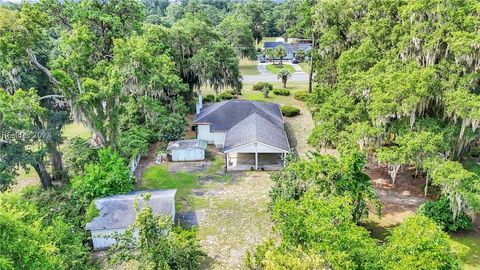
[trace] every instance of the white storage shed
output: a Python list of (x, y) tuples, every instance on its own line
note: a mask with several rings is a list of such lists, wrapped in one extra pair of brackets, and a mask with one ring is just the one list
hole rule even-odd
[(207, 147), (208, 142), (204, 140), (198, 139), (194, 139), (190, 140), (185, 140), (173, 141), (168, 144), (167, 149), (169, 152), (172, 161), (199, 161), (205, 159), (205, 151)]
[(103, 250), (108, 248), (117, 241), (111, 235), (114, 233), (122, 233), (135, 222), (136, 216), (136, 212), (133, 205), (134, 201), (138, 199), (138, 205), (140, 209), (145, 202), (141, 196), (146, 193), (152, 194), (148, 203), (152, 207), (153, 213), (160, 216), (163, 215), (169, 216), (174, 222), (175, 214), (175, 199), (176, 189), (164, 190), (137, 191), (122, 195), (116, 195), (94, 200), (95, 205), (99, 211), (99, 216), (95, 217), (91, 222), (87, 223), (85, 229), (90, 231), (94, 250)]

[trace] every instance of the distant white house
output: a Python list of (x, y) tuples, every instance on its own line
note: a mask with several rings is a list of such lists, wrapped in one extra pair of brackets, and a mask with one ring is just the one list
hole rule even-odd
[(136, 199), (141, 209), (146, 202), (142, 199), (142, 195), (148, 192), (152, 195), (148, 203), (152, 208), (154, 214), (170, 216), (174, 221), (175, 215), (175, 199), (176, 189), (171, 190), (163, 190), (141, 191), (137, 191), (122, 195), (116, 195), (94, 200), (95, 205), (99, 211), (99, 216), (95, 217), (91, 222), (87, 223), (85, 229), (91, 232), (92, 241), (94, 250), (100, 250), (108, 248), (116, 242), (111, 236), (115, 233), (122, 233), (135, 222), (136, 217), (136, 213), (133, 204)]
[(204, 140), (222, 150), (225, 155), (227, 170), (272, 170), (284, 168), (284, 159), (290, 148), (284, 126), (284, 120), (279, 105), (274, 103), (249, 101), (245, 100), (231, 100), (214, 103), (204, 106), (200, 102), (197, 105), (197, 114), (194, 120), (198, 139)]
[(191, 140), (182, 140), (169, 142), (167, 149), (171, 157), (171, 161), (199, 161), (205, 159), (205, 151), (207, 147), (207, 141), (199, 139), (195, 139)]

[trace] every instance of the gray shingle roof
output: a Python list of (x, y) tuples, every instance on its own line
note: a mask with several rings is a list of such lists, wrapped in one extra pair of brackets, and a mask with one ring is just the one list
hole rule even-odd
[(278, 104), (267, 102), (261, 102), (242, 100), (229, 100), (211, 104), (202, 108), (200, 113), (195, 117), (194, 124), (205, 123), (211, 123), (210, 131), (227, 131), (238, 123), (251, 115), (251, 114), (256, 113), (280, 127), (283, 127), (283, 118)]
[(254, 113), (249, 116), (227, 131), (225, 143), (224, 147), (224, 151), (227, 152), (232, 149), (253, 142), (260, 142), (289, 152), (289, 144), (283, 125), (280, 127), (269, 120), (256, 113)]
[(105, 229), (116, 229), (125, 228), (133, 224), (136, 218), (136, 213), (133, 204), (136, 199), (140, 208), (145, 202), (140, 195), (147, 193), (151, 193), (151, 197), (148, 203), (152, 208), (153, 212), (158, 215), (164, 215), (171, 216), (171, 215), (175, 208), (174, 199), (176, 190), (161, 190), (141, 191), (137, 191), (122, 195), (116, 195), (98, 199), (97, 198), (94, 202), (100, 213), (99, 216), (95, 217), (91, 222), (87, 223), (85, 228), (88, 230)]
[(206, 149), (207, 147), (207, 141), (198, 139), (193, 139), (189, 140), (185, 140), (173, 141), (168, 143), (167, 150), (175, 150), (184, 149), (199, 148)]

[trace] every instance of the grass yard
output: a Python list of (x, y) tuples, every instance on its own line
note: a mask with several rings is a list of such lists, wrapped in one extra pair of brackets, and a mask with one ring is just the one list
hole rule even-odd
[(454, 248), (458, 249), (463, 255), (461, 258), (462, 265), (461, 265), (464, 270), (480, 270), (480, 234), (472, 232), (462, 232), (460, 233), (456, 233), (451, 236)]
[(308, 73), (310, 72), (310, 64), (307, 62), (302, 62), (298, 64), (301, 68), (303, 72)]
[(84, 139), (88, 139), (91, 135), (91, 131), (82, 124), (80, 123), (72, 123), (64, 126), (62, 132), (63, 137), (65, 137), (66, 141), (74, 137), (80, 137)]
[(138, 189), (142, 190), (155, 189), (177, 189), (177, 195), (176, 205), (177, 211), (185, 211), (195, 209), (202, 206), (201, 201), (196, 199), (192, 196), (192, 190), (202, 188), (199, 181), (199, 175), (195, 173), (181, 172), (172, 173), (168, 171), (168, 164), (163, 164), (161, 165), (155, 165), (150, 167), (145, 170), (143, 178)]
[(259, 75), (260, 73), (258, 69), (257, 68), (257, 63), (259, 63), (255, 60), (251, 60), (246, 58), (242, 58), (240, 61), (239, 68), (240, 74), (245, 76), (246, 75)]
[(266, 67), (267, 70), (275, 74), (277, 74), (283, 69), (287, 69), (290, 73), (294, 73), (295, 72), (295, 68), (294, 70), (293, 66), (287, 64), (283, 64), (282, 68), (280, 65), (274, 64), (268, 64)]

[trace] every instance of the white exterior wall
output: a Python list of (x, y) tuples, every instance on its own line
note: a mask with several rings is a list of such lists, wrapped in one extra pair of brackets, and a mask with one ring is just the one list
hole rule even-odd
[(109, 248), (112, 245), (116, 242), (114, 238), (108, 236), (113, 234), (116, 233), (124, 233), (126, 229), (124, 228), (122, 229), (112, 229), (96, 230), (92, 230), (91, 233), (93, 245), (93, 249), (96, 250), (100, 250)]
[(204, 160), (205, 158), (205, 150), (200, 148), (191, 148), (189, 149), (185, 149), (173, 150), (171, 151), (172, 155), (172, 161), (191, 161)]
[(211, 132), (210, 129), (210, 125), (198, 125), (197, 128), (197, 139), (201, 139), (206, 141), (210, 144), (215, 144), (215, 146), (219, 147), (223, 147), (225, 140), (226, 132)]

